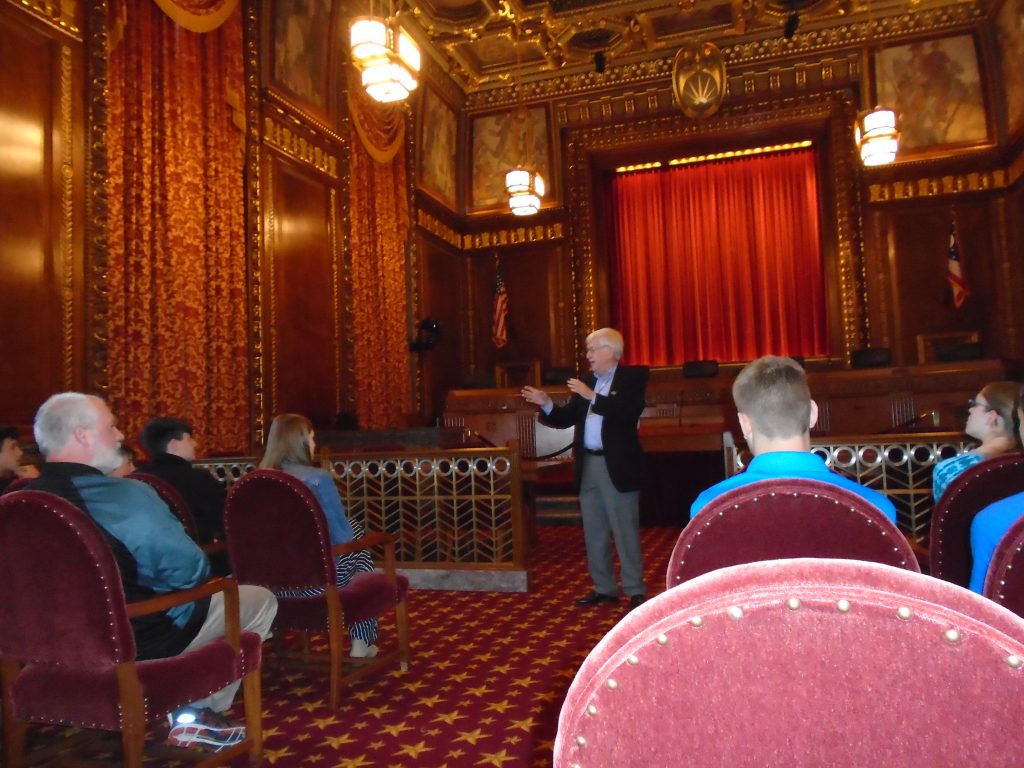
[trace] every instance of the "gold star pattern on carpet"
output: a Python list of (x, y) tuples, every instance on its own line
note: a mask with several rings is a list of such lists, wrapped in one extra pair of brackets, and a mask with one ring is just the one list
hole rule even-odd
[[(325, 671), (307, 667), (294, 671), (273, 645), (266, 646), (263, 678), (265, 764), (278, 768), (515, 768), (550, 768), (559, 707), (578, 668), (589, 651), (624, 614), (622, 605), (578, 609), (572, 601), (593, 588), (586, 573), (582, 530), (568, 525), (538, 529), (539, 542), (531, 555), (531, 593), (494, 593), (412, 590), (408, 601), (413, 652), (407, 673), (395, 668), (386, 674), (360, 680), (343, 689), (339, 709), (328, 707), (329, 679)], [(667, 561), (678, 532), (667, 529), (642, 529), (648, 584), (663, 583)], [(395, 629), (391, 617), (382, 617), (380, 647), (382, 654), (395, 646)], [(309, 644), (313, 652), (327, 655), (326, 636), (313, 635)], [(299, 648), (300, 636), (289, 632), (280, 640), (289, 648)], [(243, 710), (238, 702), (230, 715), (242, 722)], [(574, 553), (579, 563), (567, 566), (566, 553)]]

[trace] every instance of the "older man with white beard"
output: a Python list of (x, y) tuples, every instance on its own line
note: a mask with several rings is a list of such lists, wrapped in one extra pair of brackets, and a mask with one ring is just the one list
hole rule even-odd
[[(195, 587), (207, 580), (211, 571), (205, 554), (185, 532), (181, 524), (151, 487), (138, 481), (106, 476), (123, 461), (119, 450), (123, 437), (109, 408), (101, 398), (68, 391), (51, 397), (39, 408), (34, 425), (35, 438), (45, 459), (40, 476), (27, 487), (61, 496), (89, 514), (103, 532), (118, 563), (127, 601), (132, 602), (164, 593)], [(224, 594), (218, 595), (131, 620), (139, 659), (167, 658), (199, 646), (224, 634)], [(175, 717), (169, 739), (180, 746), (202, 745), (216, 750), (244, 739), (244, 727), (232, 723), (220, 714), (229, 708), (238, 686), (238, 681), (192, 705), (184, 719)], [(267, 637), (277, 609), (276, 597), (263, 587), (239, 586), (240, 621), (242, 628)]]

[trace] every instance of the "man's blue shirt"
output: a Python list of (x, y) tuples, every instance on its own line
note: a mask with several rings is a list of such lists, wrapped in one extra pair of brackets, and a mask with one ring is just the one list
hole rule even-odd
[(896, 522), (896, 511), (891, 501), (878, 491), (862, 486), (842, 475), (831, 471), (821, 457), (813, 453), (798, 451), (773, 451), (754, 457), (744, 472), (728, 478), (702, 492), (692, 504), (690, 512), (691, 519), (708, 503), (727, 491), (763, 480), (801, 478), (823, 481), (843, 488), (860, 496), (881, 510), (891, 521)]
[(969, 588), (979, 594), (983, 593), (985, 579), (991, 560), (1000, 541), (1007, 531), (1024, 513), (1024, 491), (991, 504), (980, 511), (971, 523), (970, 540), (972, 556), (972, 567)]

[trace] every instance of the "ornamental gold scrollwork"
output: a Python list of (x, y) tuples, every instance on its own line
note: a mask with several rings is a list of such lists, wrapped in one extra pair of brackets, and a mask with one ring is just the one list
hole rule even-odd
[(78, 12), (78, 0), (61, 0), (57, 2), (50, 0), (20, 0), (19, 4), (30, 13), (41, 20), (75, 36), (76, 39), (81, 40), (81, 31), (76, 23), (76, 19)]
[(304, 164), (310, 166), (334, 179), (338, 179), (338, 160), (337, 156), (329, 152), (287, 126), (282, 125), (267, 116), (264, 120), (264, 141)]
[(672, 66), (672, 88), (676, 103), (687, 117), (695, 119), (703, 119), (717, 113), (727, 91), (726, 68), (720, 49), (712, 42), (706, 41), (684, 45), (677, 53)]
[(980, 171), (961, 174), (894, 181), (869, 185), (869, 202), (875, 203), (950, 195), (964, 195), (1006, 188), (1012, 184), (1008, 169), (996, 169), (989, 171)]

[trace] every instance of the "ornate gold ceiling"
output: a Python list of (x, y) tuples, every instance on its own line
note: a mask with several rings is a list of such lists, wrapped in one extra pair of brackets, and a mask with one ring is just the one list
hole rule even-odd
[(427, 54), (467, 93), (510, 85), (518, 66), (524, 81), (543, 79), (559, 74), (590, 71), (657, 58), (671, 58), (684, 41), (711, 40), (721, 46), (782, 36), (795, 13), (799, 17), (799, 32), (840, 27), (855, 20), (872, 18), (876, 20), (956, 5), (978, 6), (977, 2), (962, 3), (955, 0), (878, 0), (869, 4), (869, 0), (409, 0), (399, 13)]

